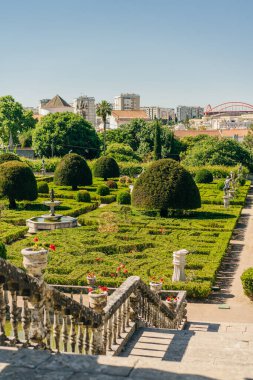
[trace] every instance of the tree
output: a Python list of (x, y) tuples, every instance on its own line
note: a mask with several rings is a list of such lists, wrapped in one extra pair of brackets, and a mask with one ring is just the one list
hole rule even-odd
[(103, 156), (98, 159), (95, 163), (93, 169), (93, 173), (95, 177), (103, 178), (105, 181), (109, 178), (112, 178), (119, 177), (120, 173), (118, 165), (114, 158), (106, 156)]
[(18, 134), (26, 130), (35, 126), (36, 122), (31, 111), (24, 110), (21, 104), (15, 101), (13, 97), (8, 95), (6, 96), (0, 97), (0, 136), (4, 144), (8, 145), (11, 138), (14, 144), (18, 144)]
[(76, 190), (80, 184), (84, 186), (92, 184), (92, 175), (91, 171), (84, 158), (79, 155), (74, 153), (69, 154), (65, 155), (56, 168), (54, 176), (54, 181), (56, 185), (63, 185), (72, 186), (72, 190)]
[(16, 200), (27, 200), (34, 201), (37, 197), (37, 185), (35, 177), (30, 167), (24, 163), (17, 161), (10, 161), (4, 163), (0, 165), (0, 193), (9, 199), (9, 207), (13, 209), (17, 209)]
[(161, 126), (159, 121), (157, 119), (156, 121), (155, 130), (154, 147), (154, 160), (158, 160), (161, 159), (162, 156), (161, 155), (162, 146), (161, 145)]
[(111, 115), (112, 109), (112, 105), (105, 100), (103, 100), (97, 106), (97, 108), (96, 112), (97, 116), (101, 117), (103, 122), (103, 144), (104, 156), (106, 152), (106, 120), (108, 115)]
[(37, 124), (33, 133), (33, 147), (38, 154), (48, 157), (55, 155), (56, 156), (62, 156), (66, 154), (71, 150), (75, 153), (80, 154), (86, 158), (93, 158), (98, 157), (100, 144), (98, 136), (93, 126), (81, 116), (68, 112), (60, 113), (49, 114), (43, 117)]
[(168, 159), (163, 159), (157, 161), (150, 165), (146, 171), (139, 177), (135, 183), (132, 195), (132, 203), (135, 207), (142, 208), (149, 210), (159, 210), (161, 216), (167, 216), (168, 212), (168, 209), (193, 209), (201, 207), (201, 201), (199, 191), (190, 173), (174, 160)]
[(113, 143), (108, 146), (106, 150), (106, 154), (112, 157), (117, 161), (122, 162), (122, 161), (127, 162), (131, 161), (132, 162), (140, 162), (141, 158), (136, 154), (130, 146), (130, 145), (122, 143)]

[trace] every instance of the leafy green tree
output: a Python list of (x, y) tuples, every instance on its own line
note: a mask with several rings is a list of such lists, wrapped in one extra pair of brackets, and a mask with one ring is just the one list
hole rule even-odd
[(118, 143), (112, 143), (107, 147), (106, 154), (114, 158), (115, 158), (115, 160), (120, 162), (124, 161), (129, 162), (129, 161), (134, 162), (139, 162), (142, 160), (141, 159), (133, 150), (128, 144)]
[(156, 121), (155, 130), (154, 147), (154, 160), (158, 160), (161, 159), (162, 156), (161, 155), (162, 148), (161, 143), (161, 126), (159, 121), (157, 119)]
[(41, 119), (36, 126), (33, 132), (33, 146), (36, 152), (47, 157), (54, 156), (62, 156), (68, 153), (70, 150), (74, 153), (80, 154), (86, 158), (92, 159), (99, 155), (100, 142), (97, 134), (93, 126), (81, 116), (68, 112), (62, 113), (48, 114)]
[(14, 144), (18, 144), (18, 134), (26, 130), (35, 126), (36, 122), (32, 115), (32, 112), (24, 110), (21, 104), (15, 101), (13, 97), (8, 95), (6, 96), (0, 97), (0, 137), (5, 145), (8, 145), (11, 136)]
[(112, 105), (105, 100), (103, 100), (97, 105), (97, 109), (96, 112), (97, 116), (101, 117), (103, 122), (103, 145), (104, 155), (106, 152), (106, 122), (107, 116), (111, 115), (112, 109)]

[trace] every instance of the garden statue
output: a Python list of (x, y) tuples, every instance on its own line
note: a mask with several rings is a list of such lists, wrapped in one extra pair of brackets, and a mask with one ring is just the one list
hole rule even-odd
[(55, 196), (54, 191), (52, 188), (50, 191), (50, 201), (53, 202), (54, 202), (54, 198)]
[(41, 171), (42, 175), (45, 175), (46, 170), (45, 167), (45, 160), (43, 156), (42, 161), (42, 166)]
[(185, 256), (190, 252), (185, 249), (181, 249), (181, 250), (173, 252), (173, 258), (174, 270), (173, 274), (172, 279), (173, 282), (178, 281), (185, 281), (186, 279), (184, 269), (185, 271), (185, 265), (186, 263)]
[(224, 190), (224, 194), (227, 195), (227, 193), (230, 188), (231, 177), (230, 176), (226, 176), (228, 177), (226, 178), (223, 190)]

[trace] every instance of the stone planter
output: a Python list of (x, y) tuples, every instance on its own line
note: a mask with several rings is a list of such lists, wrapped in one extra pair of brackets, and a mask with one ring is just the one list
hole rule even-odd
[(42, 271), (46, 268), (47, 264), (47, 260), (48, 252), (46, 249), (42, 248), (37, 250), (33, 250), (32, 248), (25, 248), (21, 250), (21, 254), (23, 255), (23, 265), (26, 270), (27, 270), (28, 274), (34, 277), (42, 277)]
[(175, 309), (177, 305), (177, 301), (167, 301), (166, 299), (166, 303), (169, 308), (173, 311), (175, 311)]
[(157, 283), (153, 282), (150, 282), (150, 290), (151, 290), (156, 293), (159, 293), (157, 292), (161, 291), (162, 287), (162, 282)]
[(95, 310), (97, 312), (101, 312), (106, 305), (107, 303), (107, 298), (108, 294), (107, 292), (99, 293), (95, 293), (92, 291), (93, 292), (89, 292), (89, 304), (90, 308)]
[(94, 286), (96, 282), (96, 276), (92, 277), (87, 276), (86, 278), (87, 280), (88, 285)]

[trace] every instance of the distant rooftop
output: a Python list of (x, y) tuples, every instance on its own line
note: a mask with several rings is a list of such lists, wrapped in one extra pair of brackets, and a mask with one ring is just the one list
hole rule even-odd
[(119, 119), (119, 118), (124, 119), (134, 119), (138, 118), (143, 119), (148, 119), (148, 117), (145, 111), (141, 110), (113, 110), (112, 112), (112, 116)]
[(53, 98), (47, 103), (43, 105), (43, 108), (56, 108), (67, 107), (71, 107), (65, 100), (58, 95), (57, 95)]

